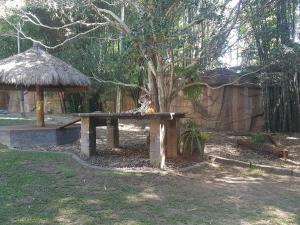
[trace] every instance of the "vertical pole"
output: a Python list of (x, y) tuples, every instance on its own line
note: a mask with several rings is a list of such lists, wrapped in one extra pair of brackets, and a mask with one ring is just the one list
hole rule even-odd
[[(121, 112), (122, 108), (122, 91), (120, 87), (120, 86), (117, 87), (117, 91), (116, 108), (116, 112), (119, 113)], [(124, 34), (122, 31), (119, 36), (120, 37), (119, 48), (119, 54), (122, 55), (124, 46), (123, 47), (124, 43)], [(125, 8), (124, 3), (121, 8), (121, 19), (124, 23), (125, 17)]]
[[(25, 117), (25, 113), (24, 100), (24, 90), (21, 90), (19, 93), (20, 109), (21, 116)], [(20, 47), (20, 34), (21, 26), (19, 22), (18, 27), (19, 30), (17, 30), (17, 43), (18, 55), (21, 52)]]
[[(123, 41), (124, 37), (124, 33), (122, 31), (120, 34), (120, 54), (122, 54), (123, 50), (123, 43), (124, 45)], [(121, 21), (124, 22), (125, 20), (125, 7), (123, 3), (121, 10)]]
[(120, 113), (121, 112), (122, 98), (121, 88), (119, 86), (117, 87), (117, 91), (116, 106), (116, 113)]
[(17, 49), (19, 55), (20, 52), (20, 31), (21, 27), (19, 22), (18, 29), (20, 30), (17, 30)]
[(43, 87), (37, 85), (36, 88), (36, 126), (39, 127), (43, 127), (45, 126), (44, 117), (44, 94)]

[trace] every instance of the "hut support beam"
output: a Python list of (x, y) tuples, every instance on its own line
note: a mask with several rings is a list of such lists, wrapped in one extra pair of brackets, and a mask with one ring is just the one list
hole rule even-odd
[(45, 126), (44, 117), (44, 92), (43, 87), (39, 86), (36, 86), (36, 126), (39, 127), (43, 127)]

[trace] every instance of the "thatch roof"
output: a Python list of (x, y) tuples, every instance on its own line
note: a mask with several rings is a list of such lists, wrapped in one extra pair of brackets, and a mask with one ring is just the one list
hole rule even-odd
[(63, 61), (51, 55), (43, 50), (37, 46), (34, 47), (24, 52), (10, 57), (2, 60), (0, 60), (0, 84), (3, 85), (17, 86), (28, 87), (34, 87), (38, 85), (46, 87), (61, 87), (65, 86), (78, 87), (85, 87), (90, 86), (91, 83), (89, 78), (76, 69), (69, 65)]

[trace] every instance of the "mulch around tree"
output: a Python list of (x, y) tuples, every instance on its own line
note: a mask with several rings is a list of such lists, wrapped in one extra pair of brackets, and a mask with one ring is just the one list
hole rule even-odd
[[(106, 146), (106, 127), (97, 127), (97, 134), (96, 145), (97, 155), (88, 158), (80, 153), (80, 140), (72, 144), (58, 146), (38, 147), (34, 147), (33, 150), (52, 151), (61, 152), (65, 151), (74, 153), (84, 160), (89, 162), (90, 164), (106, 168), (125, 168), (133, 170), (135, 169), (140, 170), (150, 170), (154, 167), (150, 164), (149, 153), (149, 147), (147, 143), (147, 137), (149, 133), (149, 128), (145, 121), (134, 121), (134, 125), (131, 120), (127, 121), (125, 120), (120, 122), (119, 126), (120, 134), (120, 145), (118, 148), (112, 149)], [(192, 161), (179, 157), (175, 159), (166, 159), (166, 169), (180, 169), (197, 164), (200, 161)]]
[[(146, 121), (121, 120), (119, 125), (120, 133), (120, 147), (115, 149), (111, 149), (106, 146), (106, 127), (97, 127), (97, 155), (88, 159), (84, 156), (80, 154), (80, 142), (78, 141), (73, 144), (60, 146), (38, 147), (34, 149), (46, 151), (65, 151), (72, 152), (94, 165), (107, 168), (111, 168), (148, 169), (152, 168), (149, 158), (149, 147), (147, 144), (147, 136), (149, 132), (149, 128)], [(237, 138), (246, 138), (248, 137), (235, 136), (231, 134), (223, 132), (218, 132), (210, 131), (209, 134), (210, 138), (205, 147), (205, 156), (211, 155), (218, 156), (230, 159), (234, 159), (255, 164), (259, 164), (300, 170), (300, 134), (288, 135), (277, 135), (276, 137), (282, 144), (286, 146), (289, 151), (289, 156), (286, 161), (273, 155), (257, 152), (250, 149), (237, 147), (236, 142)], [(176, 159), (167, 159), (166, 163), (167, 169), (179, 169), (191, 166), (197, 164), (199, 161), (192, 161), (179, 157)]]

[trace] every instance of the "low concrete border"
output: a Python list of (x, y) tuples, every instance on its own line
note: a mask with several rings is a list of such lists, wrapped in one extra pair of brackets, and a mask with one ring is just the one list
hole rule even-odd
[(245, 168), (256, 168), (261, 169), (266, 172), (278, 175), (286, 175), (291, 176), (300, 177), (300, 170), (296, 170), (287, 168), (276, 167), (258, 164), (255, 164), (249, 161), (250, 162), (245, 162), (237, 160), (220, 157), (212, 155), (209, 155), (208, 158), (209, 161), (227, 165), (232, 165)]

